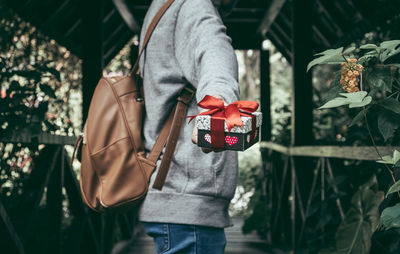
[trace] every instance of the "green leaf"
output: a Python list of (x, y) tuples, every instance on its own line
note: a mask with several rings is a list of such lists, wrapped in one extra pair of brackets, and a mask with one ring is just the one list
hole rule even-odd
[(343, 52), (343, 47), (339, 47), (341, 48), (333, 49), (329, 49), (319, 53), (315, 54), (315, 56), (322, 55), (334, 55), (341, 54), (342, 50)]
[(385, 90), (391, 92), (392, 88), (392, 79), (391, 72), (389, 68), (376, 68), (369, 72), (367, 76), (367, 81), (372, 85), (383, 90)]
[(364, 118), (364, 113), (363, 111), (365, 110), (361, 110), (353, 119), (350, 125), (348, 126), (351, 127), (355, 125), (359, 122)]
[(399, 45), (400, 47), (400, 40), (391, 40), (389, 41), (385, 41), (380, 44), (380, 47), (386, 49), (390, 49), (392, 50), (398, 47)]
[(332, 81), (329, 86), (329, 90), (323, 96), (324, 103), (326, 101), (327, 101), (331, 100), (341, 95), (339, 94), (345, 92), (343, 89), (342, 85), (340, 83), (341, 74), (339, 70), (335, 75), (333, 80)]
[(387, 156), (382, 156), (382, 160), (378, 160), (377, 162), (379, 163), (386, 164), (394, 164), (393, 161), (393, 159), (391, 155), (385, 155)]
[(308, 71), (314, 66), (320, 64), (339, 64), (346, 61), (344, 59), (341, 55), (332, 55), (334, 56), (329, 55), (325, 55), (311, 61), (308, 65), (307, 67), (307, 71)]
[(358, 91), (360, 92), (348, 93), (341, 93), (339, 94), (349, 99), (349, 101), (354, 102), (360, 102), (364, 99), (367, 94), (367, 92), (365, 91)]
[(394, 183), (389, 189), (386, 195), (386, 197), (391, 194), (396, 192), (400, 191), (400, 181), (398, 181)]
[(381, 61), (384, 62), (391, 57), (400, 53), (400, 48), (396, 50), (384, 50), (381, 55)]
[(393, 137), (396, 130), (399, 126), (392, 118), (385, 114), (379, 114), (378, 117), (378, 128), (383, 137), (385, 141), (385, 142), (392, 137)]
[(44, 92), (47, 95), (52, 98), (56, 98), (56, 96), (53, 90), (49, 85), (45, 84), (40, 84), (40, 90)]
[(345, 50), (344, 50), (343, 54), (349, 54), (353, 52), (353, 51), (357, 48), (353, 46), (351, 47), (350, 47)]
[(316, 54), (316, 56), (321, 56), (319, 57), (314, 59), (309, 63), (307, 67), (307, 71), (308, 71), (314, 66), (320, 64), (339, 64), (343, 62), (345, 62), (345, 60), (342, 55), (343, 47), (336, 49), (329, 49), (323, 52)]
[(394, 98), (388, 98), (384, 100), (383, 100), (379, 105), (397, 114), (400, 114), (400, 102)]
[(400, 47), (399, 49), (400, 44), (400, 40), (392, 40), (390, 41), (386, 41), (381, 43), (380, 46), (384, 49), (381, 55), (381, 61), (383, 62), (389, 58), (399, 53), (400, 53)]
[(400, 228), (400, 203), (399, 203), (392, 207), (388, 207), (383, 210), (380, 219), (380, 224), (384, 230), (388, 230), (392, 228)]
[(396, 150), (394, 150), (393, 155), (394, 156), (388, 155), (382, 156), (382, 159), (384, 159), (376, 162), (387, 164), (398, 164), (396, 163), (400, 162), (400, 152)]
[(320, 109), (332, 108), (342, 106), (348, 104), (349, 104), (348, 99), (346, 98), (341, 97), (337, 97), (332, 100), (329, 101), (319, 108)]
[(372, 101), (372, 97), (370, 96), (365, 97), (361, 102), (353, 102), (349, 104), (349, 108), (352, 108), (363, 107), (371, 103)]
[(360, 49), (376, 49), (379, 47), (377, 45), (373, 44), (366, 44), (361, 46), (360, 45)]
[(376, 53), (374, 54), (369, 54), (369, 52), (367, 53), (363, 56), (359, 58), (357, 62), (360, 64), (363, 64), (371, 58), (378, 57), (378, 53), (376, 51), (372, 51)]
[(397, 165), (400, 161), (400, 152), (396, 150), (393, 152), (393, 156), (391, 155), (387, 155), (382, 157), (382, 160), (378, 160), (377, 162), (379, 163), (388, 164), (395, 164)]
[(371, 96), (367, 96), (367, 92), (365, 91), (358, 91), (360, 92), (348, 93), (340, 93), (340, 95), (345, 97), (341, 97), (333, 98), (335, 99), (329, 101), (319, 108), (319, 109), (332, 108), (349, 104), (349, 108), (362, 107), (367, 105), (372, 102), (372, 98)]
[(363, 185), (362, 185), (352, 198), (351, 206), (346, 214), (346, 218), (340, 225), (336, 233), (336, 248), (330, 251), (326, 251), (323, 253), (337, 253), (360, 254), (369, 253), (371, 245), (371, 238), (379, 223), (379, 212), (378, 208), (383, 198), (383, 193), (379, 191), (376, 193), (369, 188), (376, 183), (376, 179)]
[(400, 152), (396, 150), (395, 149), (393, 156), (393, 160), (396, 165), (400, 160)]

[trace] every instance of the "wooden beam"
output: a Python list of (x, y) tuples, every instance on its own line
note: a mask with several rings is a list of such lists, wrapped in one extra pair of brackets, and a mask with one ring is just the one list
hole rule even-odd
[[(380, 159), (373, 146), (298, 146), (288, 147), (278, 144), (271, 142), (260, 142), (261, 149), (269, 149), (286, 155), (299, 157), (316, 157), (333, 158), (354, 160), (371, 161), (375, 161)], [(381, 155), (392, 155), (395, 149), (396, 150), (400, 151), (400, 147), (378, 146), (377, 148)]]
[(42, 133), (38, 135), (33, 136), (29, 133), (19, 133), (16, 135), (14, 135), (10, 137), (4, 137), (0, 138), (0, 142), (7, 143), (16, 143), (29, 144), (33, 143), (42, 144), (48, 144), (69, 145), (74, 145), (76, 138), (77, 137), (69, 136), (64, 136), (56, 135), (48, 133)]
[(139, 33), (140, 31), (140, 26), (139, 26), (128, 5), (125, 0), (113, 0), (113, 2), (118, 11), (125, 22), (130, 29), (135, 33)]
[(263, 36), (265, 36), (271, 26), (280, 12), (286, 1), (287, 0), (273, 0), (273, 1), (270, 5), (270, 6), (265, 13), (265, 14), (261, 23), (257, 31), (257, 32)]
[(222, 17), (224, 17), (229, 16), (232, 12), (233, 10), (236, 6), (239, 1), (240, 0), (223, 0), (219, 8), (219, 12)]
[(82, 35), (83, 39), (82, 48), (82, 71), (83, 75), (82, 80), (82, 89), (83, 101), (82, 105), (83, 115), (82, 113), (83, 120), (82, 124), (84, 124), (88, 113), (90, 102), (97, 84), (102, 75), (104, 63), (103, 62), (103, 51), (104, 29), (103, 21), (104, 15), (104, 4), (105, 0), (87, 0), (82, 2)]
[(270, 31), (274, 30), (276, 34), (277, 32), (280, 39), (281, 38), (282, 40), (287, 42), (286, 44), (287, 48), (291, 48), (289, 47), (293, 44), (293, 40), (291, 36), (290, 31), (284, 31), (286, 30), (282, 28), (278, 22), (275, 22), (271, 27), (269, 31)]
[(50, 24), (54, 24), (54, 23), (56, 20), (66, 8), (71, 8), (72, 1), (71, 0), (67, 0), (63, 2), (62, 3), (62, 4), (58, 6), (58, 8), (53, 12), (51, 14), (45, 21), (44, 23)]
[(0, 233), (1, 239), (3, 242), (1, 247), (3, 251), (10, 251), (10, 253), (26, 254), (24, 253), (26, 253), (23, 245), (21, 240), (16, 231), (9, 217), (5, 208), (0, 199)]
[(291, 65), (292, 57), (292, 51), (283, 43), (279, 37), (273, 30), (274, 29), (270, 29), (267, 33), (267, 38), (271, 40), (271, 41), (278, 50), (285, 58)]
[[(133, 37), (132, 32), (127, 29), (125, 29), (126, 31), (125, 33), (120, 35), (118, 40), (116, 40), (114, 45), (108, 49), (106, 53), (104, 55), (104, 65), (107, 66), (122, 49), (132, 38)], [(124, 27), (126, 28), (125, 24)]]
[[(111, 33), (107, 34), (107, 38), (104, 39), (103, 45), (105, 49), (112, 48), (112, 45), (115, 44), (116, 40), (121, 38), (121, 34), (125, 34), (125, 31), (122, 30), (126, 29), (126, 27), (123, 21), (117, 27), (115, 27)], [(107, 57), (107, 53), (105, 53), (104, 56), (105, 59)]]
[(223, 21), (225, 24), (230, 23), (258, 23), (259, 21), (259, 19), (255, 18), (225, 18), (227, 19), (223, 19)]

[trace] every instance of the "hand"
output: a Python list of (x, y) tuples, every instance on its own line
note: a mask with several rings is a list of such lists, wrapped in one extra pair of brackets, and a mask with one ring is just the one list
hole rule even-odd
[[(221, 152), (227, 150), (223, 148), (206, 148), (202, 147), (202, 151), (205, 153), (216, 152)], [(192, 133), (192, 142), (195, 144), (199, 143), (198, 142), (198, 130), (195, 124)], [(213, 97), (215, 97), (224, 101), (224, 104), (227, 105), (223, 97), (218, 95), (217, 95)], [(200, 111), (203, 112), (207, 111), (208, 110), (204, 109)]]

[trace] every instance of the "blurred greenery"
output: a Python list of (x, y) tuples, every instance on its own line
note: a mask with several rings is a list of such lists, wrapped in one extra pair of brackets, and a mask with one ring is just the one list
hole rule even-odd
[[(325, 104), (319, 109), (331, 107), (334, 109), (322, 110), (318, 113), (319, 119), (326, 117), (324, 111), (328, 111), (336, 117), (345, 116), (341, 133), (336, 134), (337, 141), (347, 145), (388, 145), (399, 146), (400, 115), (400, 104), (399, 100), (400, 90), (400, 64), (400, 40), (387, 40), (383, 42), (370, 41), (379, 37), (372, 33), (366, 35), (366, 39), (358, 44), (354, 44), (346, 50), (340, 49), (328, 50), (316, 55), (315, 59), (309, 64), (309, 68), (319, 64), (342, 64), (342, 71), (336, 71), (336, 67), (328, 67), (333, 74), (329, 83), (330, 88), (325, 90), (326, 95), (323, 103), (319, 100), (318, 105)], [(384, 200), (380, 195), (374, 198), (374, 194), (367, 187), (372, 186), (364, 184), (356, 193), (347, 192), (347, 195), (352, 195), (352, 200), (345, 219), (338, 227), (336, 233), (336, 248), (325, 249), (320, 253), (336, 253), (344, 251), (348, 253), (368, 253), (374, 251), (385, 251), (385, 253), (398, 253), (396, 241), (399, 236), (398, 231), (392, 229), (390, 234), (383, 232), (387, 229), (395, 228), (396, 217), (399, 213), (398, 207), (392, 205), (399, 202), (399, 198), (392, 194)], [(396, 192), (399, 181), (393, 185), (394, 180), (399, 178), (398, 150), (392, 155), (383, 156), (379, 163), (388, 164), (383, 167), (375, 163), (375, 169), (372, 173), (378, 175), (378, 179), (375, 183), (376, 187), (380, 189), (376, 194), (386, 192), (390, 186), (386, 196), (391, 193)], [(355, 74), (356, 90), (346, 93), (342, 90), (347, 85), (345, 79), (350, 75), (348, 71), (351, 65), (351, 60), (358, 64), (362, 64), (363, 68), (361, 75)], [(381, 236), (383, 235), (390, 236), (391, 240), (385, 238), (384, 245)], [(382, 214), (380, 223), (381, 227), (377, 228), (380, 212)], [(350, 103), (350, 110), (340, 106)], [(359, 102), (364, 98), (363, 103)]]
[[(28, 134), (33, 137), (43, 132), (66, 135), (75, 135), (81, 124), (80, 118), (81, 114), (80, 60), (74, 56), (64, 47), (59, 46), (55, 41), (45, 36), (28, 22), (23, 20), (0, 2), (0, 110), (0, 138)], [(7, 197), (11, 200), (16, 200), (16, 196), (22, 195), (23, 183), (32, 169), (32, 161), (37, 155), (42, 146), (33, 143), (28, 145), (0, 143), (0, 195), (2, 199)]]
[(4, 137), (19, 133), (27, 133), (36, 135), (43, 131), (66, 135), (75, 135), (81, 124), (80, 117), (80, 83), (81, 77), (80, 60), (74, 56), (64, 47), (59, 46), (55, 41), (45, 36), (34, 27), (21, 19), (8, 8), (0, 5), (0, 29), (1, 33), (0, 46), (0, 81), (1, 89), (0, 112), (0, 135)]

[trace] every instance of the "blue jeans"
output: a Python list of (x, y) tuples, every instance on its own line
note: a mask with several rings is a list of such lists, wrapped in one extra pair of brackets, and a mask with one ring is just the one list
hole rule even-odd
[(225, 233), (223, 228), (217, 228), (201, 226), (163, 223), (147, 223), (143, 222), (147, 234), (154, 239), (155, 247), (155, 254), (173, 254), (177, 253), (182, 254), (223, 254), (225, 249), (226, 241)]

